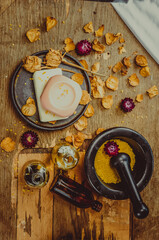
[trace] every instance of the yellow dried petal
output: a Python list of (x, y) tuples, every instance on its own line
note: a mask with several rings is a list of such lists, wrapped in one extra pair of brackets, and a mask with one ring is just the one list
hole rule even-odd
[(85, 117), (89, 118), (93, 116), (94, 114), (94, 109), (92, 105), (90, 104), (89, 104), (84, 114)]
[(50, 121), (48, 122), (54, 125), (56, 122), (57, 121)]
[(140, 71), (140, 75), (144, 77), (148, 77), (150, 74), (150, 70), (148, 66), (141, 68)]
[(100, 66), (100, 62), (97, 62), (93, 64), (91, 68), (92, 71), (96, 73), (97, 72), (99, 71)]
[(119, 43), (125, 43), (125, 40), (122, 36), (119, 41)]
[(83, 27), (83, 28), (86, 33), (93, 33), (94, 31), (92, 22), (90, 22)]
[(33, 99), (30, 97), (29, 97), (26, 102), (26, 104), (34, 104), (35, 106), (35, 102), (34, 99)]
[(72, 75), (71, 78), (72, 80), (76, 82), (80, 85), (84, 84), (83, 83), (84, 77), (81, 73), (76, 73)]
[(96, 51), (96, 52), (100, 54), (104, 52), (106, 47), (102, 44), (96, 39), (93, 41), (92, 48), (92, 49)]
[(135, 72), (134, 74), (133, 74), (128, 78), (129, 82), (130, 85), (135, 87), (135, 86), (139, 85), (139, 80)]
[(83, 130), (87, 127), (87, 118), (83, 116), (74, 124), (74, 126), (78, 131), (82, 131)]
[(157, 95), (158, 95), (158, 90), (156, 85), (152, 86), (149, 90), (148, 88), (147, 92), (150, 98), (152, 98)]
[(144, 67), (148, 65), (147, 58), (145, 56), (141, 55), (137, 55), (135, 58), (135, 63), (139, 66)]
[(55, 18), (49, 16), (46, 18), (46, 26), (47, 32), (53, 28), (55, 25), (56, 27), (57, 21)]
[(102, 128), (98, 128), (96, 131), (96, 135), (97, 135), (104, 131), (106, 129)]
[(124, 57), (123, 59), (123, 63), (126, 68), (130, 68), (131, 66), (130, 57)]
[(97, 31), (95, 31), (95, 36), (98, 37), (102, 37), (103, 36), (104, 26), (105, 25), (101, 25)]
[(110, 76), (106, 81), (106, 87), (114, 91), (118, 89), (118, 86), (119, 82), (118, 78), (111, 75)]
[(34, 28), (36, 29), (31, 29), (28, 31), (27, 31), (26, 35), (28, 39), (30, 42), (34, 42), (38, 40), (39, 40), (40, 35), (40, 31), (39, 28)]
[(124, 65), (120, 62), (119, 62), (117, 63), (116, 63), (112, 70), (114, 73), (115, 73), (121, 70), (123, 66)]
[(88, 69), (88, 65), (86, 61), (87, 60), (82, 59), (79, 61), (85, 69)]
[(35, 104), (26, 104), (24, 105), (23, 105), (21, 109), (22, 113), (26, 116), (33, 116), (36, 112), (36, 108)]
[(143, 100), (143, 94), (138, 94), (136, 97), (136, 101), (138, 102), (142, 102)]
[(120, 33), (115, 34), (111, 33), (106, 33), (105, 36), (106, 40), (106, 44), (109, 45), (111, 45), (117, 41), (121, 35)]
[(123, 45), (119, 47), (118, 48), (118, 53), (121, 54), (126, 52), (126, 51)]
[(15, 148), (15, 142), (9, 137), (4, 138), (1, 142), (1, 144), (0, 144), (2, 149), (7, 152), (12, 152)]
[(82, 96), (79, 104), (84, 105), (88, 104), (91, 100), (90, 94), (85, 90), (82, 90)]
[(74, 50), (75, 49), (75, 45), (72, 39), (70, 38), (66, 38), (64, 41), (65, 45), (66, 44), (65, 48), (64, 48), (66, 52), (69, 52)]
[(111, 95), (109, 95), (102, 98), (102, 106), (106, 109), (110, 109), (113, 104), (113, 96)]

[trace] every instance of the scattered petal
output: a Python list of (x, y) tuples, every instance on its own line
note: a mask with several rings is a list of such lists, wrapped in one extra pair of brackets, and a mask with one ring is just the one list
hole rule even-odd
[(93, 50), (94, 50), (98, 53), (100, 54), (104, 52), (106, 47), (102, 44), (96, 39), (95, 38), (92, 44), (92, 46)]
[(66, 52), (69, 52), (75, 50), (75, 45), (72, 39), (70, 38), (66, 38), (64, 42), (66, 44), (65, 48), (64, 48)]
[(141, 102), (143, 101), (143, 94), (139, 94), (137, 95), (135, 100), (140, 103)]
[(117, 63), (116, 63), (112, 70), (114, 73), (115, 73), (121, 70), (123, 66), (124, 65), (120, 62), (119, 62)]
[(144, 67), (148, 65), (147, 58), (145, 56), (141, 55), (137, 55), (135, 58), (135, 63), (139, 66)]
[(102, 98), (102, 106), (106, 109), (110, 109), (113, 104), (113, 96), (111, 95), (109, 95)]
[(74, 125), (75, 128), (79, 131), (80, 131), (84, 130), (87, 126), (87, 118), (84, 116), (82, 116)]
[(90, 104), (89, 104), (84, 114), (85, 117), (89, 118), (93, 116), (94, 114), (94, 109), (92, 105)]
[(94, 31), (92, 22), (90, 22), (83, 27), (83, 28), (86, 33), (93, 33)]
[(117, 41), (121, 35), (120, 33), (115, 34), (111, 33), (106, 33), (105, 36), (106, 40), (106, 44), (110, 46), (111, 45)]
[(38, 40), (39, 40), (40, 35), (40, 31), (39, 28), (34, 28), (36, 29), (31, 29), (28, 31), (27, 31), (26, 35), (28, 39), (30, 42), (34, 42)]
[(79, 104), (84, 105), (88, 104), (91, 100), (90, 94), (85, 90), (82, 90), (82, 96)]
[(97, 62), (93, 64), (91, 68), (92, 71), (96, 73), (97, 72), (99, 71), (100, 66), (100, 62)]
[(128, 78), (129, 82), (130, 85), (134, 87), (138, 85), (139, 85), (139, 79), (136, 74), (135, 72), (134, 74), (133, 74)]
[(114, 91), (118, 89), (118, 86), (119, 82), (118, 78), (111, 75), (110, 76), (106, 81), (106, 87)]
[(105, 25), (101, 25), (97, 31), (95, 31), (95, 36), (98, 37), (102, 37), (103, 36), (104, 26)]
[(56, 26), (57, 22), (58, 21), (54, 18), (49, 16), (46, 18), (46, 26), (47, 32), (51, 30), (52, 28)]
[(76, 73), (72, 75), (71, 78), (72, 80), (76, 82), (80, 85), (84, 84), (83, 83), (84, 77), (81, 73)]
[(141, 76), (146, 77), (150, 76), (150, 69), (147, 65), (146, 67), (141, 68), (139, 73), (140, 73)]
[(9, 137), (4, 138), (1, 142), (1, 144), (0, 144), (2, 149), (7, 152), (12, 152), (15, 148), (15, 142)]
[(158, 90), (156, 85), (153, 86), (145, 92), (149, 93), (148, 94), (150, 98), (152, 98), (156, 96), (157, 94), (158, 96)]

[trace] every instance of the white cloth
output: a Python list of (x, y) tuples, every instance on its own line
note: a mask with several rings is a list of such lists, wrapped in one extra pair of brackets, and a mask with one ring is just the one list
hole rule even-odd
[(128, 0), (130, 1), (126, 4), (122, 3), (112, 3), (113, 6), (119, 15), (132, 32), (147, 51), (154, 59), (159, 65), (159, 0)]

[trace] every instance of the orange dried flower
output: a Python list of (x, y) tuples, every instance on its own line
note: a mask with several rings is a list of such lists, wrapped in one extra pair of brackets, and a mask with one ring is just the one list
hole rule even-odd
[(84, 105), (88, 104), (91, 100), (90, 94), (85, 90), (82, 90), (82, 96), (79, 104)]
[(136, 101), (138, 102), (142, 102), (143, 100), (143, 94), (138, 94), (136, 97)]
[(75, 128), (79, 131), (80, 131), (84, 130), (87, 126), (87, 118), (84, 116), (82, 116), (74, 125)]
[(89, 104), (84, 114), (84, 116), (88, 118), (93, 116), (94, 114), (94, 109), (92, 105), (90, 104)]
[(96, 131), (96, 135), (97, 135), (104, 131), (106, 129), (102, 128), (98, 128)]
[(156, 85), (152, 86), (149, 90), (148, 88), (147, 92), (150, 98), (152, 98), (156, 96), (157, 94), (158, 96), (158, 90)]
[(83, 28), (86, 33), (93, 33), (94, 31), (92, 22), (90, 22), (83, 27)]
[(118, 89), (118, 86), (119, 82), (118, 78), (111, 75), (110, 75), (108, 79), (106, 81), (106, 87), (114, 91)]
[(88, 65), (86, 61), (87, 60), (82, 59), (80, 60), (79, 61), (85, 69), (88, 69)]
[(28, 31), (27, 31), (26, 35), (28, 39), (30, 42), (34, 42), (38, 40), (39, 40), (40, 35), (40, 31), (39, 28), (34, 28), (36, 29), (31, 29)]
[(50, 49), (49, 50), (49, 51), (46, 55), (45, 57), (46, 65), (49, 66), (56, 68), (60, 65), (61, 62), (63, 57), (62, 56), (62, 52), (58, 50)]
[(97, 62), (93, 64), (91, 68), (92, 71), (96, 73), (97, 72), (99, 71), (100, 66), (100, 62)]
[(141, 68), (140, 71), (140, 75), (144, 77), (148, 77), (150, 74), (150, 70), (148, 66)]
[(119, 62), (117, 63), (116, 63), (112, 70), (114, 73), (115, 73), (121, 70), (123, 66), (124, 65), (120, 62)]
[(81, 73), (76, 73), (72, 75), (71, 78), (72, 80), (76, 82), (80, 85), (84, 84), (83, 83), (84, 77)]
[(148, 65), (147, 58), (145, 56), (141, 55), (137, 55), (135, 58), (135, 63), (139, 66), (144, 67)]
[(75, 45), (72, 39), (70, 38), (66, 38), (64, 41), (65, 45), (66, 44), (65, 48), (64, 48), (66, 52), (69, 52), (74, 50), (75, 49)]
[(41, 70), (41, 67), (42, 59), (36, 56), (28, 56), (24, 58), (23, 61), (24, 64), (22, 66), (28, 71), (32, 73), (35, 73), (33, 72)]
[(95, 36), (98, 37), (102, 37), (103, 36), (104, 26), (105, 25), (101, 25), (97, 31), (95, 31)]
[(15, 142), (9, 137), (4, 138), (1, 142), (1, 147), (4, 151), (8, 152), (12, 152), (15, 148)]
[(56, 27), (57, 21), (55, 18), (49, 16), (46, 18), (46, 26), (47, 32), (53, 28), (55, 25)]
[(92, 49), (96, 51), (96, 52), (100, 54), (104, 52), (106, 47), (102, 44), (96, 39), (95, 38), (92, 44)]
[(106, 109), (110, 109), (113, 104), (113, 96), (111, 95), (109, 95), (102, 98), (102, 106)]
[(136, 74), (135, 72), (134, 74), (133, 74), (128, 78), (129, 82), (130, 85), (135, 87), (135, 86), (139, 85), (139, 79)]
[(106, 44), (110, 46), (111, 45), (117, 41), (121, 35), (120, 33), (115, 34), (111, 33), (106, 33), (105, 36), (106, 40)]

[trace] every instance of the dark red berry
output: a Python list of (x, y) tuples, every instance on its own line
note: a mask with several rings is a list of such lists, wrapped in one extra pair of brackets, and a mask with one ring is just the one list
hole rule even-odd
[(77, 54), (82, 56), (85, 55), (89, 55), (92, 49), (92, 46), (90, 42), (86, 40), (82, 40), (76, 44), (76, 52)]
[(116, 156), (118, 154), (119, 150), (119, 148), (117, 144), (113, 141), (111, 141), (107, 142), (104, 146), (104, 149), (105, 153), (109, 155), (110, 156)]
[(31, 148), (35, 146), (37, 144), (38, 140), (38, 135), (34, 132), (30, 130), (31, 131), (24, 132), (22, 136), (21, 137), (21, 142), (23, 146), (27, 148)]
[(129, 112), (133, 110), (132, 109), (136, 106), (135, 105), (133, 101), (134, 100), (130, 98), (126, 98), (122, 100), (121, 101), (121, 105), (120, 105), (122, 110), (125, 112)]

